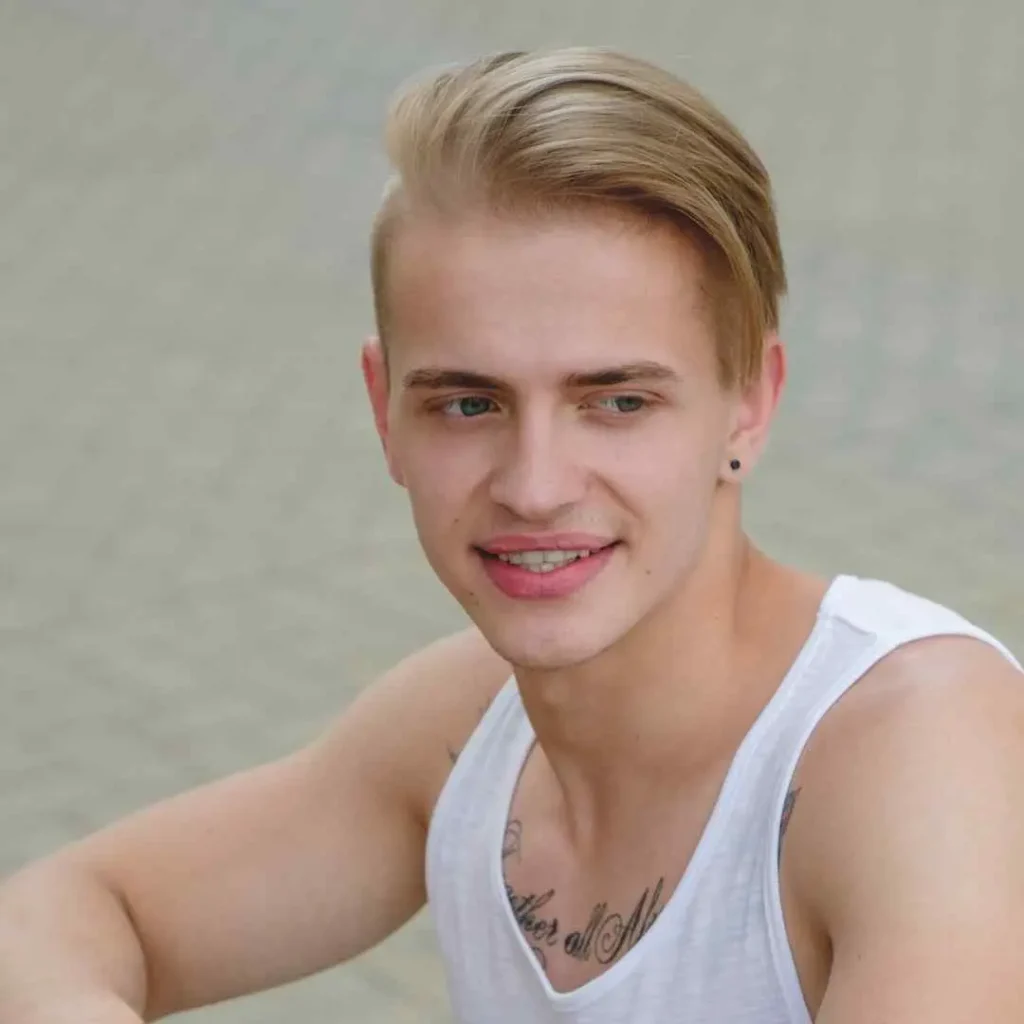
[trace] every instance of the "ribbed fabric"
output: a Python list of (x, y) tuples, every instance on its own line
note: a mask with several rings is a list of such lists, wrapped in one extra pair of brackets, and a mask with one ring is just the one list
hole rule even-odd
[(562, 993), (553, 990), (518, 928), (504, 890), (501, 853), (509, 807), (524, 761), (535, 739), (513, 679), (509, 681), (492, 704), (459, 757), (435, 809), (428, 838), (427, 877), (430, 908), (438, 934), (456, 1019), (462, 1024), (664, 1024), (810, 1024), (785, 931), (779, 892), (777, 850), (783, 804), (802, 749), (822, 717), (872, 666), (901, 645), (931, 636), (966, 634), (991, 644), (1017, 665), (1009, 651), (989, 635), (947, 609), (882, 582), (843, 576), (831, 583), (810, 636), (781, 685), (739, 746), (702, 837), (681, 881), (646, 936), (601, 975), (577, 989)]

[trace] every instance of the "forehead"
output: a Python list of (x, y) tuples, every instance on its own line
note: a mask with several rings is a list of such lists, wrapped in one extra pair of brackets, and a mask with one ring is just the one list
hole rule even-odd
[(454, 364), (512, 376), (570, 372), (591, 366), (654, 359), (690, 373), (715, 367), (701, 256), (695, 246), (679, 231), (614, 212), (589, 210), (551, 213), (529, 217), (481, 213), (452, 220), (422, 213), (409, 216), (396, 231), (388, 261), (388, 350), (393, 364), (405, 368), (424, 362)]

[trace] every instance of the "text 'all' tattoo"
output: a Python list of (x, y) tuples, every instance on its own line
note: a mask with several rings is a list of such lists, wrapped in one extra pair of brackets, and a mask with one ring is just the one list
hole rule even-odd
[[(516, 922), (541, 965), (546, 968), (548, 951), (557, 949), (582, 962), (593, 960), (603, 965), (610, 964), (638, 943), (654, 924), (663, 908), (664, 877), (652, 887), (646, 888), (628, 915), (608, 911), (608, 902), (595, 903), (585, 927), (566, 933), (556, 917), (544, 911), (555, 896), (555, 889), (549, 889), (541, 893), (519, 894), (506, 882), (506, 893)], [(521, 855), (522, 823), (513, 818), (507, 826), (502, 849), (503, 860)]]

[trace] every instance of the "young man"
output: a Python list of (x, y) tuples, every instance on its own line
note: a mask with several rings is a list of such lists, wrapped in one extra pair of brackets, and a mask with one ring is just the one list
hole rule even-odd
[(363, 368), (389, 470), (408, 492), (425, 555), (475, 626), (406, 660), (361, 697), (323, 740), (295, 755), (152, 808), (20, 872), (0, 894), (0, 1021), (128, 1024), (279, 984), (351, 958), (405, 922), (430, 894), (458, 1020), (473, 1024), (513, 1021), (901, 1024), (1024, 1020), (1024, 688), (1018, 666), (998, 643), (951, 612), (878, 581), (811, 578), (756, 551), (740, 526), (740, 486), (762, 451), (786, 372), (776, 313), (785, 281), (767, 175), (750, 147), (710, 104), (674, 77), (623, 55), (576, 50), (488, 59), (412, 87), (393, 108), (387, 138), (397, 173), (375, 228), (373, 268), (380, 338), (364, 347)]

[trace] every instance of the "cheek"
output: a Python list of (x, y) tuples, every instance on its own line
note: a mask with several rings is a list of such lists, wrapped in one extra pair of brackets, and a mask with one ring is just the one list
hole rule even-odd
[(665, 506), (680, 510), (698, 507), (712, 496), (719, 466), (721, 443), (716, 431), (695, 429), (693, 425), (674, 419), (666, 425), (619, 439), (613, 436), (605, 438), (595, 453), (599, 473), (616, 484), (618, 489), (633, 502), (652, 511)]
[(637, 536), (646, 573), (654, 576), (678, 567), (680, 561), (690, 561), (702, 545), (707, 534), (718, 479), (720, 443), (710, 432), (699, 434), (692, 429), (652, 433), (640, 444), (630, 445), (629, 450), (617, 453), (606, 451), (603, 457), (605, 479), (611, 482), (638, 528)]
[(482, 453), (470, 445), (439, 437), (431, 431), (417, 430), (414, 424), (395, 437), (395, 447), (404, 470), (406, 488), (417, 522), (435, 531), (463, 514), (467, 502), (486, 476), (487, 463)]

